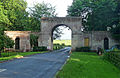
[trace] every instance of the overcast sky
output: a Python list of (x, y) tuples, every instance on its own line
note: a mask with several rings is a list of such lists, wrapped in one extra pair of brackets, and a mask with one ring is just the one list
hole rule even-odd
[[(72, 4), (73, 0), (26, 0), (28, 4), (28, 7), (33, 7), (33, 4), (38, 3), (42, 3), (44, 1), (46, 3), (50, 3), (51, 5), (56, 7), (56, 12), (58, 15), (56, 16), (61, 17), (65, 17), (67, 14), (68, 5), (69, 6)], [(64, 28), (63, 33), (64, 33), (60, 39), (71, 39), (71, 30), (65, 29)]]
[(56, 12), (57, 12), (59, 17), (63, 17), (67, 15), (67, 11), (66, 11), (69, 5), (70, 6), (72, 4), (73, 0), (26, 0), (28, 4), (28, 7), (33, 7), (33, 4), (38, 3), (42, 3), (44, 1), (46, 3), (50, 3), (51, 5), (56, 7)]

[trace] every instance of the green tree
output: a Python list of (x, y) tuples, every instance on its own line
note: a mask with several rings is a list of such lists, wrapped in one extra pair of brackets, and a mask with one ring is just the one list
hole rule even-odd
[(84, 28), (87, 30), (92, 31), (90, 30), (94, 31), (93, 30), (97, 31), (95, 30), (100, 31), (106, 31), (107, 29), (107, 27), (111, 26), (113, 25), (111, 25), (114, 20), (115, 22), (114, 13), (115, 9), (117, 4), (117, 2), (113, 0), (74, 0), (74, 1), (70, 7), (68, 9), (68, 15), (71, 16), (82, 16)]
[(1, 56), (1, 51), (5, 50), (3, 49), (5, 48), (9, 48), (13, 47), (14, 43), (13, 39), (12, 41), (11, 39), (12, 38), (10, 38), (4, 34), (2, 33), (0, 33), (0, 58)]
[(4, 5), (3, 7), (2, 2), (0, 2), (0, 32), (8, 29), (8, 25), (12, 25), (11, 24), (9, 20), (7, 15), (8, 11), (4, 9)]
[[(28, 24), (26, 22), (28, 18), (28, 13), (26, 12), (27, 4), (24, 0), (1, 0), (1, 4), (3, 7), (5, 11), (6, 9), (7, 13), (6, 14), (8, 20), (9, 18), (10, 24), (7, 25), (10, 31), (11, 30), (24, 30), (24, 27)], [(6, 26), (5, 24), (4, 26)]]
[(112, 37), (119, 42), (120, 42), (120, 25), (119, 23), (116, 27), (111, 29)]
[[(40, 27), (41, 23), (40, 20), (41, 22), (41, 17), (56, 17), (57, 14), (55, 12), (55, 7), (52, 7), (52, 5), (47, 3), (44, 3), (44, 2), (40, 4), (39, 3), (35, 4), (33, 8), (30, 8), (30, 21), (29, 19), (30, 23), (30, 27), (32, 31), (40, 31)], [(56, 33), (53, 33), (53, 39), (59, 38), (60, 37), (62, 33), (60, 29), (58, 28), (55, 29)]]
[(48, 4), (43, 2), (43, 3), (40, 4), (40, 3), (35, 4), (33, 8), (30, 8), (30, 19), (31, 25), (30, 25), (32, 29), (33, 27), (33, 31), (40, 31), (40, 25), (41, 25), (40, 21), (41, 17), (55, 17), (56, 15), (55, 11), (55, 7), (52, 7), (51, 4)]
[(110, 31), (111, 31), (112, 35), (112, 37), (116, 40), (120, 42), (120, 1), (118, 0), (117, 5), (115, 12), (115, 16), (116, 20), (112, 23), (114, 24)]

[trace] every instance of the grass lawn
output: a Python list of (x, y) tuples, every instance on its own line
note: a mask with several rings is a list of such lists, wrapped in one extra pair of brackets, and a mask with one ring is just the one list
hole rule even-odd
[(67, 62), (67, 64), (65, 64), (63, 68), (56, 76), (56, 78), (120, 78), (120, 70), (115, 67), (115, 66), (108, 62), (102, 59), (101, 56), (96, 55), (96, 53), (87, 53), (79, 52), (76, 52), (72, 53), (70, 58)]
[(60, 44), (64, 43), (66, 45), (71, 45), (71, 40), (55, 40), (54, 39), (53, 44), (58, 44), (56, 43)]
[[(13, 59), (15, 58), (19, 58), (30, 55), (42, 53), (49, 52), (47, 51), (44, 51), (40, 52), (17, 52), (19, 53), (15, 52), (10, 52), (9, 54), (5, 53), (2, 53), (2, 56), (6, 56), (8, 57), (0, 57), (0, 62)], [(8, 54), (9, 56), (7, 56)]]

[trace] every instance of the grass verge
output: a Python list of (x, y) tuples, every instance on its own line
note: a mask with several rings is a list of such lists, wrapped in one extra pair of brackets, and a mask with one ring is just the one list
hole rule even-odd
[[(20, 52), (15, 55), (11, 55), (14, 54), (12, 52), (8, 54), (11, 56), (5, 57), (0, 57), (0, 62), (1, 62), (14, 59), (15, 58), (21, 58), (25, 56), (34, 55), (34, 54), (45, 53), (49, 51), (44, 51), (40, 52)], [(1, 54), (5, 56), (7, 54), (5, 53)]]
[(120, 70), (118, 69), (113, 65), (107, 61), (106, 61), (101, 58), (102, 57), (95, 54), (97, 53), (91, 53), (81, 52), (77, 53), (79, 52), (73, 52), (71, 55), (70, 59), (67, 61), (67, 65), (66, 63), (61, 71), (60, 69), (60, 71), (56, 76), (56, 78), (120, 78)]

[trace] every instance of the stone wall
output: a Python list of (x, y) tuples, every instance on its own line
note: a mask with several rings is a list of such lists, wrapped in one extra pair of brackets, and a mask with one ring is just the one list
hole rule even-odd
[[(84, 46), (85, 40), (85, 38), (89, 38), (89, 45), (92, 49), (93, 50), (97, 50), (98, 47), (104, 48), (104, 39), (107, 38), (108, 38), (109, 42), (109, 48), (112, 47), (112, 46), (117, 44), (117, 42), (115, 42), (115, 41), (111, 36), (109, 32), (101, 31), (84, 32), (81, 31), (82, 25), (82, 21), (81, 17), (45, 17), (41, 18), (41, 32), (37, 32), (25, 31), (5, 31), (6, 35), (7, 35), (13, 39), (15, 42), (15, 40), (18, 36), (20, 39), (20, 50), (22, 51), (26, 51), (31, 49), (30, 46), (30, 34), (34, 34), (39, 36), (38, 42), (38, 46), (45, 46), (52, 50), (53, 48), (52, 36), (53, 32), (54, 29), (59, 26), (64, 26), (62, 25), (69, 27), (71, 29), (72, 33), (72, 50), (75, 50), (77, 46), (78, 47), (84, 47), (85, 45)], [(15, 46), (14, 47), (15, 49)]]
[(51, 49), (53, 49), (52, 34), (53, 31), (56, 27), (65, 25), (66, 26), (70, 28), (72, 32), (72, 50), (75, 50), (77, 46), (78, 47), (84, 47), (84, 40), (85, 38), (89, 38), (89, 46), (93, 49), (91, 50), (95, 50), (99, 47), (104, 48), (104, 39), (107, 38), (109, 39), (109, 48), (118, 43), (114, 41), (114, 38), (113, 40), (109, 32), (101, 31), (84, 32), (81, 31), (82, 26), (82, 22), (81, 17), (44, 17), (42, 18), (41, 19), (41, 31), (39, 35), (39, 46), (46, 46), (50, 48)]
[[(84, 45), (84, 38), (87, 38), (85, 37), (89, 38), (89, 45), (92, 49), (93, 50), (97, 50), (98, 47), (100, 47), (104, 49), (104, 39), (107, 38), (108, 38), (109, 42), (109, 48), (110, 48), (115, 45), (118, 44), (112, 37), (110, 33), (111, 32), (103, 31), (94, 31), (90, 32), (85, 32), (83, 33), (83, 37), (79, 37), (82, 38), (83, 45), (82, 43), (83, 47)], [(81, 40), (80, 38), (79, 40)]]
[[(30, 51), (31, 50), (30, 43), (30, 35), (31, 31), (4, 31), (7, 36), (8, 36), (13, 40), (14, 40), (15, 43), (15, 39), (18, 38), (20, 39), (20, 43), (19, 41), (20, 45), (19, 43), (20, 49), (18, 50), (25, 52), (26, 51)], [(14, 44), (14, 48), (15, 50), (15, 46)]]
[[(83, 47), (86, 45), (84, 44), (85, 38), (89, 38), (89, 46), (90, 46), (92, 50), (97, 50), (98, 47), (100, 47), (104, 49), (104, 39), (107, 38), (109, 39), (109, 48), (110, 48), (115, 45), (118, 44), (111, 36), (109, 32), (103, 31), (94, 31), (90, 32), (85, 32), (74, 34), (72, 32), (72, 50), (75, 50), (77, 46), (78, 47)], [(51, 40), (51, 35), (47, 34), (44, 33), (44, 36), (42, 32), (38, 32), (24, 31), (5, 31), (6, 35), (10, 37), (11, 39), (15, 41), (15, 39), (19, 37), (20, 39), (20, 51), (29, 51), (31, 50), (30, 43), (30, 34), (34, 34), (38, 36), (39, 36), (38, 42), (39, 44), (39, 46), (47, 46), (50, 50), (52, 46), (51, 44), (53, 44)], [(14, 47), (15, 49), (15, 46)]]

